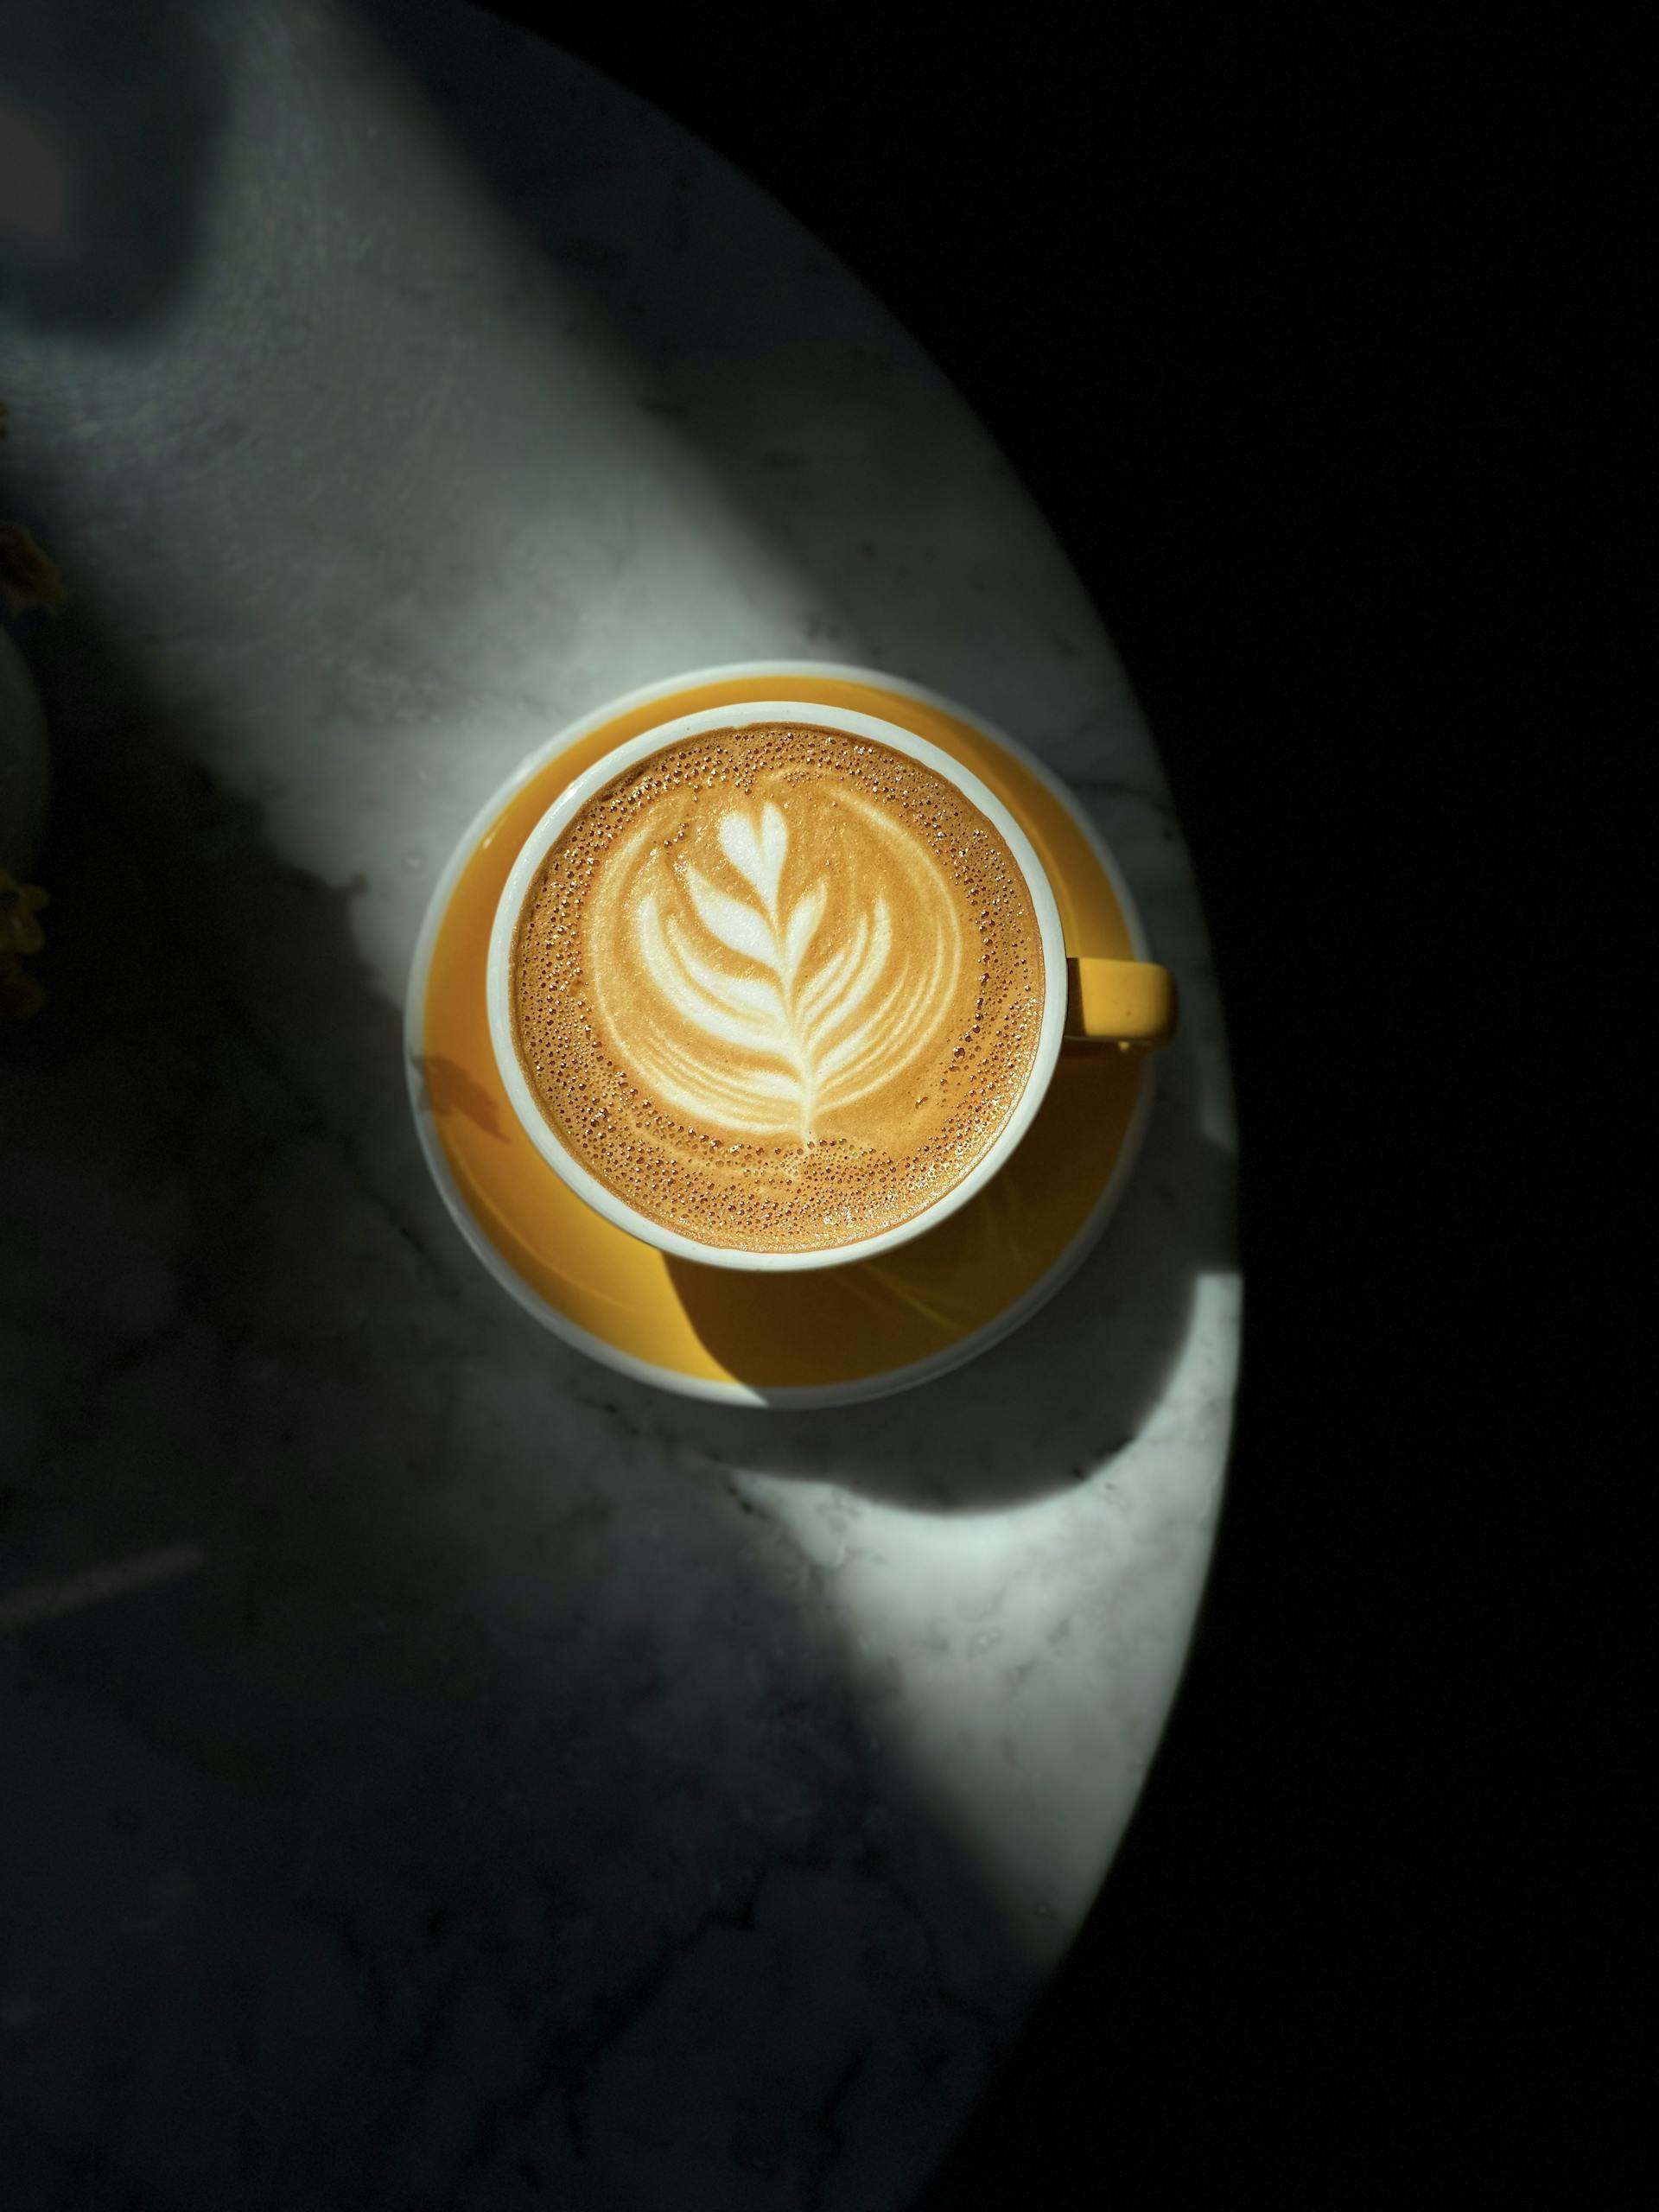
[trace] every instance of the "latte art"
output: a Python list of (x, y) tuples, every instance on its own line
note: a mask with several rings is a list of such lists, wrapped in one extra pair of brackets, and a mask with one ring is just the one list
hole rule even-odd
[(1000, 832), (952, 784), (905, 753), (833, 729), (771, 727), (712, 732), (664, 748), (595, 795), (556, 841), (531, 886), (515, 933), (511, 984), (518, 1056), (543, 1110), (569, 1152), (637, 1211), (706, 1243), (762, 1250), (818, 1250), (877, 1234), (936, 1203), (982, 1158), (1020, 1099), (1033, 1061), (1045, 1000), (1041, 944), (1026, 881)]
[[(642, 832), (619, 857), (596, 893), (593, 932), (595, 1001), (653, 1093), (703, 1124), (748, 1137), (780, 1136), (807, 1144), (937, 1042), (952, 1007), (963, 957), (962, 931), (948, 887), (927, 856), (863, 802), (849, 795), (817, 803), (847, 812), (833, 868), (820, 836), (817, 874), (791, 868), (791, 896), (783, 894), (791, 839), (785, 808), (769, 798), (754, 812), (738, 805), (712, 815), (715, 844), (741, 887), (735, 896)], [(908, 869), (918, 927), (896, 942), (892, 904), (880, 887), (885, 874)], [(608, 976), (626, 977), (625, 1009)]]

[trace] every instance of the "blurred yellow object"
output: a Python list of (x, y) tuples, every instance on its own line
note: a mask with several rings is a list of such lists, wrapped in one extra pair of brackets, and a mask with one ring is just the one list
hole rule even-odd
[(0, 590), (13, 613), (40, 607), (56, 612), (67, 595), (60, 570), (24, 524), (13, 521), (0, 522)]
[(22, 1018), (37, 1012), (46, 998), (43, 988), (24, 968), (21, 956), (40, 950), (44, 942), (44, 933), (35, 916), (50, 902), (48, 893), (39, 885), (21, 885), (8, 869), (0, 867), (0, 1017)]
[(49, 895), (40, 885), (20, 885), (9, 870), (0, 867), (0, 949), (29, 953), (41, 949), (44, 935), (34, 916), (49, 903)]
[(38, 1012), (46, 1001), (44, 987), (25, 969), (18, 954), (0, 950), (0, 1019), (25, 1019)]
[[(64, 602), (66, 593), (60, 569), (22, 523), (0, 520), (0, 590), (13, 613), (41, 607), (55, 611)], [(8, 404), (0, 399), (0, 441), (9, 435)]]

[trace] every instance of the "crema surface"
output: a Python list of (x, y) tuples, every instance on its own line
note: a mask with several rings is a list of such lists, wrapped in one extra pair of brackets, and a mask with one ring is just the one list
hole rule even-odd
[(1033, 1069), (1044, 1009), (1044, 966), (1036, 914), (1020, 868), (995, 824), (935, 771), (884, 745), (829, 728), (772, 726), (707, 733), (665, 748), (596, 793), (552, 846), (531, 887), (515, 932), (511, 980), (517, 1050), (525, 1077), (563, 1144), (601, 1183), (648, 1218), (713, 1245), (765, 1251), (825, 1250), (899, 1226), (948, 1193), (981, 1160), (1018, 1103)]

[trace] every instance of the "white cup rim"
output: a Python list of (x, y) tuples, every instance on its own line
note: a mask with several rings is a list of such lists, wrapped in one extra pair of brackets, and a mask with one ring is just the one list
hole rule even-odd
[[(881, 717), (807, 701), (768, 700), (728, 704), (675, 717), (622, 742), (571, 780), (539, 820), (518, 849), (498, 901), (490, 938), (486, 980), (487, 1022), (496, 1064), (517, 1118), (545, 1162), (592, 1209), (628, 1234), (673, 1256), (741, 1271), (773, 1273), (817, 1270), (876, 1257), (935, 1228), (986, 1185), (1022, 1140), (1048, 1090), (1065, 1031), (1067, 970), (1063, 931), (1052, 883), (1030, 840), (1013, 813), (982, 780), (946, 750)], [(1019, 1101), (995, 1141), (968, 1175), (921, 1213), (882, 1232), (844, 1245), (799, 1252), (751, 1251), (702, 1242), (652, 1220), (628, 1205), (573, 1156), (558, 1138), (523, 1071), (513, 1039), (509, 982), (511, 944), (524, 899), (548, 850), (582, 808), (619, 775), (670, 745), (707, 732), (781, 721), (834, 729), (889, 746), (938, 772), (994, 823), (1012, 852), (1033, 901), (1044, 958), (1046, 1001), (1032, 1068)]]

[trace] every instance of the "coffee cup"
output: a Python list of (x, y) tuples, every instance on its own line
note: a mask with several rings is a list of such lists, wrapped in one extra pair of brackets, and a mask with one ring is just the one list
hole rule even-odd
[[(495, 1059), (515, 1116), (543, 1160), (590, 1207), (620, 1230), (670, 1255), (723, 1268), (773, 1273), (820, 1268), (876, 1257), (934, 1227), (983, 1189), (1025, 1137), (1041, 1105), (1064, 1044), (1128, 1052), (1155, 1051), (1174, 1033), (1173, 982), (1164, 968), (1147, 961), (1067, 957), (1057, 899), (1040, 859), (1013, 813), (984, 783), (944, 750), (899, 726), (869, 715), (799, 702), (766, 701), (706, 709), (664, 722), (616, 747), (574, 779), (535, 826), (512, 862), (497, 907), (489, 944), (486, 983), (488, 1026)], [(717, 1240), (653, 1216), (587, 1165), (557, 1128), (527, 1071), (513, 982), (514, 953), (527, 903), (555, 847), (621, 779), (637, 785), (659, 758), (683, 759), (690, 741), (725, 741), (726, 732), (760, 740), (771, 729), (800, 730), (847, 743), (865, 758), (899, 755), (950, 786), (961, 818), (989, 826), (988, 843), (1016, 874), (1029, 905), (1007, 899), (1022, 934), (1021, 967), (1041, 969), (1040, 1013), (1020, 1031), (1020, 1057), (994, 1133), (965, 1168), (888, 1226), (806, 1249), (747, 1248), (727, 1229)], [(787, 846), (783, 817), (770, 808), (732, 833), (726, 848), (750, 879), (777, 898), (782, 861), (772, 849), (770, 830), (777, 830), (779, 852)], [(702, 899), (737, 918), (726, 927), (735, 967), (745, 967), (740, 905), (697, 878)], [(792, 918), (809, 933), (823, 904), (823, 893), (798, 901)], [(757, 968), (751, 981), (727, 979), (726, 992), (765, 993), (765, 970)], [(698, 1144), (715, 1147), (724, 1132), (691, 1129)], [(742, 1034), (743, 1001), (732, 999), (731, 1025)], [(714, 988), (720, 979), (690, 957), (693, 971)], [(925, 849), (912, 871), (919, 880), (929, 874)]]

